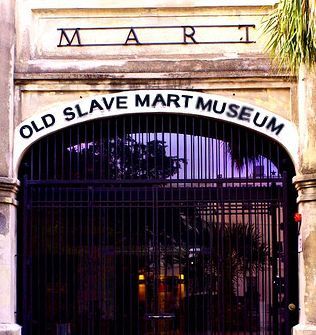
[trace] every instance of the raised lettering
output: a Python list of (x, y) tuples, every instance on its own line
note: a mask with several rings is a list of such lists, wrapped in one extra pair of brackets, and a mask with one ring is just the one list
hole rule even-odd
[(212, 100), (210, 99), (206, 102), (208, 103), (204, 103), (204, 99), (202, 97), (198, 97), (196, 105), (196, 109), (200, 109), (205, 110), (207, 109), (210, 113), (212, 106)]
[[(138, 44), (142, 44), (139, 41), (139, 40), (134, 29), (135, 28), (131, 28), (127, 37), (126, 42), (125, 40), (125, 45), (131, 44), (133, 45)], [(132, 41), (137, 42), (135, 43), (129, 43), (127, 42)]]
[(118, 109), (125, 109), (129, 108), (127, 106), (127, 96), (118, 96), (116, 100), (116, 104)]
[[(33, 131), (32, 127), (28, 125), (25, 125), (20, 128), (20, 135), (24, 138), (26, 139), (31, 137), (33, 133)], [(24, 131), (27, 130), (27, 132)]]
[(166, 103), (162, 95), (161, 94), (157, 94), (152, 104), (153, 108), (154, 107), (158, 104), (160, 104), (165, 107), (166, 105)]
[(41, 118), (46, 129), (47, 128), (53, 126), (55, 123), (55, 119), (54, 115), (50, 114), (47, 114), (41, 117)]
[(276, 132), (277, 136), (280, 133), (284, 126), (284, 124), (282, 123), (277, 126), (276, 125), (276, 118), (274, 117), (273, 116), (268, 124), (267, 123), (266, 129), (271, 130), (271, 132)]
[(102, 99), (105, 106), (107, 110), (110, 110), (112, 106), (114, 101), (114, 97), (111, 97), (110, 102), (109, 104), (107, 100), (105, 97)]
[[(253, 25), (249, 26), (245, 25), (241, 25), (237, 28), (240, 29), (245, 28), (245, 39), (245, 43), (253, 42), (254, 41), (250, 41), (249, 36), (249, 28), (252, 27), (250, 28), (255, 28), (255, 26)], [(243, 41), (244, 39), (242, 36), (240, 39), (240, 41)]]
[(216, 99), (214, 102), (213, 109), (213, 111), (218, 114), (221, 114), (225, 111), (226, 107), (226, 103), (223, 103), (222, 106), (221, 110), (217, 110), (217, 106), (218, 102)]
[(243, 106), (241, 109), (240, 113), (238, 117), (239, 120), (250, 122), (251, 113), (248, 112), (253, 112), (253, 108), (251, 108)]
[(180, 106), (180, 104), (178, 102), (180, 98), (178, 95), (172, 94), (168, 94), (167, 100), (167, 104), (170, 108), (171, 103), (174, 103), (176, 108), (179, 108)]
[(31, 124), (33, 128), (36, 132), (38, 132), (44, 129), (45, 127), (44, 126), (40, 127), (37, 126), (35, 122), (36, 121), (31, 121)]
[(262, 119), (261, 123), (258, 123), (257, 121), (260, 115), (260, 114), (261, 113), (257, 112), (253, 120), (253, 122), (256, 126), (260, 127), (264, 126), (268, 118), (266, 115), (263, 120)]
[(146, 107), (149, 107), (150, 101), (150, 95), (148, 94), (145, 95), (143, 99), (144, 100), (140, 100), (142, 99), (139, 94), (136, 94), (135, 97), (135, 106), (138, 107), (140, 106), (143, 107), (146, 105)]
[(83, 112), (85, 113), (82, 112), (79, 104), (76, 104), (75, 107), (77, 111), (78, 116), (80, 117), (84, 116), (88, 114), (88, 112)]
[(65, 115), (65, 119), (66, 121), (70, 121), (74, 119), (75, 117), (75, 113), (71, 111), (74, 110), (70, 107), (68, 107), (63, 110), (63, 114)]
[(89, 113), (93, 113), (94, 109), (97, 108), (101, 111), (103, 110), (103, 107), (99, 104), (97, 100), (94, 99), (92, 100), (91, 101)]
[(189, 99), (192, 99), (194, 97), (192, 96), (186, 95), (182, 95), (182, 96), (185, 100), (185, 106), (183, 107), (187, 108), (189, 103)]
[(229, 117), (237, 117), (239, 108), (240, 108), (240, 106), (236, 104), (229, 104), (228, 107), (229, 111), (226, 112), (226, 115)]
[[(73, 45), (77, 46), (82, 44), (81, 43), (79, 32), (80, 28), (72, 29), (66, 29), (60, 28), (62, 29), (57, 29), (61, 31), (61, 32), (59, 44), (56, 46), (60, 47), (65, 46), (71, 46)], [(67, 35), (66, 31), (73, 32), (73, 34), (71, 38)], [(77, 43), (73, 43), (75, 38), (77, 38)], [(64, 40), (66, 40), (66, 43), (63, 43)]]
[[(190, 43), (198, 44), (196, 43), (198, 43), (193, 36), (195, 35), (195, 31), (194, 27), (190, 26), (184, 26), (183, 29), (183, 43), (188, 44), (187, 38), (191, 39)], [(190, 29), (190, 32), (187, 31)]]

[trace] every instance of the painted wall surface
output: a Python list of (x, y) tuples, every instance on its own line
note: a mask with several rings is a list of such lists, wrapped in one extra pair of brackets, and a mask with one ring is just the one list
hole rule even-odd
[(284, 80), (282, 72), (275, 72), (267, 55), (263, 55), (264, 43), (261, 26), (264, 17), (271, 9), (272, 1), (264, 1), (260, 7), (256, 2), (248, 1), (245, 6), (236, 6), (236, 2), (228, 1), (219, 8), (212, 0), (208, 6), (204, 0), (173, 2), (157, 0), (148, 4), (147, 2), (119, 1), (114, 3), (109, 1), (94, 1), (63, 4), (56, 0), (46, 2), (31, 0), (17, 0), (16, 89), (16, 109), (15, 126), (28, 118), (64, 103), (99, 94), (104, 94), (127, 90), (146, 89), (184, 89), (225, 96), (263, 108), (297, 125), (296, 92), (296, 84), (289, 79)]
[[(260, 28), (262, 20), (276, 1), (246, 0), (242, 3), (230, 0), (221, 1), (221, 7), (216, 0), (155, 0), (151, 1), (141, 0), (80, 0), (65, 2), (57, 0), (0, 0), (1, 10), (0, 58), (1, 68), (0, 99), (1, 106), (0, 125), (2, 139), (1, 156), (6, 158), (0, 161), (2, 193), (0, 199), (0, 213), (4, 215), (9, 229), (0, 239), (0, 250), (3, 255), (0, 294), (0, 323), (13, 323), (15, 303), (15, 255), (16, 231), (15, 200), (18, 183), (15, 179), (18, 158), (13, 162), (14, 153), (18, 157), (19, 145), (13, 134), (21, 123), (41, 117), (48, 111), (54, 111), (86, 98), (133, 90), (186, 90), (221, 96), (263, 109), (289, 123), (299, 137), (299, 150), (296, 156), (292, 137), (285, 138), (283, 144), (290, 151), (298, 173), (312, 175), (297, 180), (297, 186), (300, 196), (300, 207), (305, 214), (303, 218), (303, 251), (300, 255), (300, 290), (302, 311), (299, 326), (294, 330), (295, 334), (316, 334), (315, 318), (316, 312), (313, 287), (315, 274), (315, 245), (314, 241), (315, 221), (311, 214), (315, 212), (316, 202), (315, 151), (315, 98), (309, 106), (304, 99), (313, 95), (315, 81), (309, 79), (310, 87), (297, 88), (297, 79), (273, 67), (269, 58), (264, 52), (264, 42)], [(10, 326), (5, 331), (17, 332), (16, 327)]]
[[(255, 106), (282, 118), (291, 124), (293, 136), (286, 136), (282, 143), (287, 149), (295, 163), (298, 161), (297, 144), (297, 132), (296, 83), (288, 79), (284, 80), (282, 72), (275, 72), (267, 55), (263, 55), (264, 43), (261, 27), (264, 18), (271, 8), (271, 1), (260, 6), (251, 0), (244, 6), (236, 6), (236, 2), (228, 2), (219, 7), (211, 1), (209, 5), (204, 0), (172, 2), (156, 0), (149, 5), (147, 2), (119, 1), (114, 3), (110, 1), (94, 1), (63, 4), (56, 0), (46, 2), (33, 0), (18, 0), (16, 9), (17, 17), (16, 29), (17, 35), (16, 55), (15, 127), (28, 120), (43, 116), (46, 111), (56, 111), (78, 100), (122, 91), (156, 89), (171, 90), (178, 89), (215, 94)], [(14, 140), (14, 173), (16, 176), (19, 160), (26, 147), (21, 145), (21, 141)]]
[[(114, 4), (107, 1), (90, 1), (83, 8), (79, 5), (64, 5), (57, 1), (49, 1), (49, 6), (45, 6), (43, 2), (31, 0), (17, 0), (17, 60), (18, 72), (27, 70), (36, 71), (45, 70), (59, 71), (64, 69), (68, 72), (73, 70), (94, 72), (110, 66), (115, 73), (127, 66), (130, 61), (141, 58), (145, 60), (164, 58), (169, 59), (175, 59), (185, 57), (189, 59), (196, 59), (197, 54), (200, 60), (211, 54), (218, 56), (227, 53), (226, 57), (236, 57), (238, 53), (247, 53), (254, 54), (263, 50), (263, 43), (260, 30), (262, 16), (267, 12), (267, 8), (257, 7), (219, 7), (207, 6), (203, 1), (185, 1), (172, 3), (165, 1), (156, 1), (142, 7), (141, 2), (137, 7), (134, 2), (121, 1)], [(116, 60), (116, 68), (112, 62), (108, 60)], [(122, 44), (105, 46), (99, 44)], [(157, 45), (152, 44), (157, 42), (164, 43)], [(68, 29), (63, 32), (59, 29)]]

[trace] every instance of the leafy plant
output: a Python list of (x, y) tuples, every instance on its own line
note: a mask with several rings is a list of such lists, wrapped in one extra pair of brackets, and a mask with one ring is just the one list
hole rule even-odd
[(316, 15), (315, 0), (280, 0), (278, 4), (272, 12), (264, 22), (264, 34), (268, 36), (268, 41), (266, 45), (266, 50), (270, 52), (279, 65), (284, 67), (296, 74), (302, 63), (311, 68), (316, 61)]
[(153, 140), (142, 143), (138, 142), (129, 135), (126, 135), (121, 137), (117, 136), (101, 142), (82, 143), (79, 145), (73, 146), (68, 149), (68, 154), (72, 156), (72, 161), (79, 164), (73, 166), (73, 175), (79, 177), (78, 171), (84, 173), (86, 168), (89, 173), (99, 176), (102, 173), (104, 178), (120, 180), (123, 179), (165, 179), (173, 176), (177, 174), (181, 168), (181, 164), (185, 163), (185, 159), (168, 155), (166, 142), (159, 140)]

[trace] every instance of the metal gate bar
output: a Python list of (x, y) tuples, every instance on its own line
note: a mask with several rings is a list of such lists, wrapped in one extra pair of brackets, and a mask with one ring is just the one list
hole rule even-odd
[(208, 335), (213, 334), (290, 334), (290, 316), (287, 306), (290, 301), (289, 278), (289, 238), (287, 196), (286, 155), (278, 146), (248, 131), (223, 123), (186, 116), (151, 115), (147, 116), (134, 115), (93, 122), (63, 130), (34, 144), (21, 163), (20, 176), (23, 180), (23, 194), (19, 230), (20, 275), (23, 280), (20, 285), (18, 318), (23, 327), (23, 334), (73, 335), (122, 334)]
[[(85, 188), (79, 188), (69, 187), (65, 182), (65, 186), (57, 185), (43, 186), (25, 181), (25, 185), (31, 192), (32, 196), (28, 196), (26, 208), (32, 208), (31, 218), (27, 215), (28, 221), (31, 226), (30, 232), (24, 234), (31, 239), (28, 252), (30, 257), (37, 260), (37, 266), (30, 270), (25, 271), (30, 274), (26, 278), (30, 285), (33, 285), (33, 277), (40, 278), (47, 286), (47, 271), (45, 271), (45, 278), (41, 278), (38, 272), (40, 267), (46, 268), (51, 265), (52, 278), (56, 277), (55, 271), (57, 272), (56, 285), (62, 285), (62, 281), (71, 282), (72, 292), (76, 291), (76, 285), (79, 285), (79, 290), (88, 294), (88, 301), (93, 300), (90, 295), (92, 290), (84, 287), (77, 283), (74, 275), (71, 280), (67, 279), (69, 270), (69, 259), (74, 251), (70, 250), (68, 254), (64, 250), (62, 244), (67, 245), (69, 230), (73, 230), (79, 229), (79, 235), (77, 238), (77, 232), (72, 231), (71, 235), (72, 239), (71, 243), (77, 243), (79, 249), (77, 259), (73, 258), (70, 262), (82, 264), (86, 253), (84, 246), (90, 251), (92, 257), (94, 257), (93, 250), (97, 248), (96, 252), (101, 258), (100, 262), (103, 264), (102, 257), (102, 239), (109, 237), (103, 231), (102, 221), (104, 220), (104, 212), (115, 208), (114, 224), (116, 225), (115, 230), (119, 232), (128, 239), (129, 243), (127, 246), (122, 239), (118, 245), (114, 242), (114, 255), (121, 255), (128, 254), (130, 267), (135, 247), (132, 243), (132, 221), (133, 217), (131, 211), (135, 208), (138, 213), (143, 208), (147, 214), (152, 216), (152, 220), (145, 217), (145, 222), (148, 220), (155, 235), (155, 246), (153, 250), (147, 249), (147, 256), (149, 259), (159, 254), (158, 244), (159, 232), (157, 223), (160, 222), (157, 217), (159, 211), (162, 209), (162, 225), (166, 231), (167, 217), (165, 212), (169, 210), (174, 211), (181, 209), (185, 215), (185, 220), (189, 222), (190, 218), (189, 209), (200, 211), (200, 216), (211, 216), (214, 218), (210, 222), (224, 224), (228, 222), (228, 227), (232, 227), (232, 219), (225, 219), (225, 216), (243, 218), (250, 218), (254, 215), (259, 215), (265, 219), (256, 224), (266, 225), (265, 220), (274, 220), (275, 226), (279, 219), (271, 214), (271, 203), (276, 203), (280, 206), (283, 195), (281, 185), (275, 188), (272, 194), (271, 189), (265, 188), (259, 192), (257, 188), (253, 191), (250, 186), (248, 189), (241, 187), (236, 193), (236, 188), (226, 188), (225, 192), (217, 192), (218, 197), (214, 196), (215, 193), (211, 187), (199, 188), (176, 188), (171, 185), (167, 188), (119, 188), (114, 189), (110, 188), (104, 189), (97, 187), (89, 186)], [(201, 258), (202, 266), (205, 262), (205, 252), (211, 249), (204, 240), (204, 230), (201, 234), (202, 242), (204, 242), (204, 252), (197, 240), (197, 235), (190, 236), (190, 229), (186, 229), (186, 236), (185, 246), (186, 254), (186, 271), (185, 276), (192, 279), (193, 283), (193, 293), (197, 288), (198, 279), (197, 276), (196, 264), (193, 278), (188, 265), (190, 262), (190, 252), (194, 255), (195, 249), (201, 253)], [(212, 300), (216, 300), (218, 315), (221, 317), (210, 326), (218, 331), (225, 332), (225, 322), (233, 323), (233, 314), (227, 313), (228, 321), (224, 320), (225, 314), (223, 311), (227, 302), (224, 301), (224, 294), (222, 294), (220, 299), (209, 296), (210, 302), (208, 303), (205, 296), (201, 299), (202, 306), (209, 305), (205, 308), (215, 308), (210, 306)], [(65, 296), (65, 302), (61, 298), (62, 293), (65, 288), (60, 287), (58, 291), (58, 296), (51, 295), (52, 306), (58, 306), (65, 305), (65, 309), (62, 313), (59, 306), (57, 319), (62, 320), (65, 316), (63, 313), (70, 316), (70, 309), (74, 313), (75, 303), (69, 301), (69, 297)], [(58, 261), (48, 265), (49, 254), (41, 243), (40, 238), (51, 233), (50, 242), (51, 248), (57, 248), (58, 252)], [(191, 315), (190, 305), (195, 313), (193, 320), (198, 318), (197, 300), (188, 301), (186, 314)], [(160, 275), (158, 261), (161, 257), (155, 257), (155, 274), (154, 290), (158, 292), (158, 278)], [(148, 319), (153, 318), (162, 319), (162, 314), (157, 311), (157, 294), (156, 297), (156, 311), (146, 314)], [(132, 290), (131, 282), (125, 284), (125, 278), (122, 273), (121, 278), (114, 279), (114, 290), (116, 293), (115, 286), (120, 281), (122, 286), (129, 285)], [(186, 318), (186, 329), (190, 329), (192, 334), (198, 333), (197, 322), (193, 323), (195, 329), (191, 329), (190, 322), (191, 318)], [(88, 287), (95, 285), (100, 285), (97, 278), (87, 276)], [(142, 245), (139, 241), (140, 236), (139, 227), (139, 220), (137, 220), (136, 235), (136, 247)], [(36, 310), (40, 304), (42, 292), (38, 291), (37, 297), (38, 301), (35, 303), (31, 301)], [(223, 237), (223, 231), (217, 229), (216, 234), (213, 238), (220, 241)], [(242, 290), (246, 291), (246, 273), (239, 274), (243, 282)], [(197, 225), (197, 218), (193, 216), (192, 228), (193, 232), (198, 230)], [(74, 218), (76, 213), (79, 209), (79, 228), (75, 226)], [(58, 222), (57, 235), (52, 234), (52, 226)], [(220, 257), (215, 260), (218, 269), (222, 269)], [(203, 288), (208, 280), (215, 280), (214, 276), (209, 279), (202, 277)], [(124, 315), (125, 301), (126, 297), (122, 296), (122, 312)], [(126, 228), (124, 224), (126, 215), (128, 215), (128, 231), (125, 231)], [(276, 259), (278, 250), (273, 249), (272, 255), (272, 259)], [(193, 294), (187, 284), (186, 291), (187, 297)], [(237, 325), (235, 327), (240, 330), (245, 326), (238, 323), (241, 320), (237, 319)], [(80, 329), (85, 329), (82, 317), (79, 320)], [(267, 249), (271, 249), (273, 242), (278, 245), (274, 240), (267, 243)], [(254, 298), (250, 292), (250, 308), (251, 310)], [(255, 196), (251, 199), (247, 194), (250, 193), (254, 194), (259, 193), (258, 198)], [(88, 333), (95, 334), (94, 326), (90, 329), (88, 326)], [(270, 265), (265, 265), (265, 270), (267, 274), (271, 273), (269, 269)], [(166, 240), (168, 235), (166, 233), (163, 237), (164, 247), (167, 243)], [(130, 315), (128, 327), (132, 325), (134, 320)], [(259, 269), (256, 267), (256, 280), (259, 280)], [(121, 266), (124, 268), (126, 260), (123, 255)], [(269, 317), (280, 322), (279, 318), (272, 317), (279, 314), (273, 314)], [(172, 256), (172, 271), (174, 272), (175, 261)], [(279, 295), (278, 291), (274, 290), (274, 300)], [(216, 250), (219, 257), (225, 250)], [(99, 293), (97, 301), (101, 301), (103, 295)], [(92, 306), (89, 312), (95, 315), (94, 307)], [(43, 318), (42, 320), (46, 322), (46, 318), (39, 314), (37, 318)], [(270, 264), (275, 267), (281, 266), (276, 262)], [(39, 256), (45, 254), (45, 260), (40, 260)], [(128, 300), (130, 310), (132, 307), (132, 300)], [(55, 251), (51, 250), (51, 257), (55, 257)], [(202, 318), (202, 323), (205, 324), (205, 316), (203, 313)], [(41, 222), (43, 217), (46, 218), (44, 226)], [(37, 245), (37, 250), (33, 249), (32, 244)], [(97, 237), (94, 236), (96, 228), (98, 232)], [(64, 273), (65, 279), (61, 280), (62, 273)], [(91, 273), (89, 265), (86, 272)], [(145, 236), (144, 241), (149, 240), (148, 236)], [(267, 290), (272, 294), (272, 287)], [(95, 223), (94, 217), (98, 218), (97, 223)], [(183, 242), (180, 237), (178, 243)], [(117, 276), (117, 269), (113, 272)], [(114, 297), (114, 311), (116, 300)], [(224, 286), (219, 289), (223, 292)], [(119, 330), (124, 333), (124, 328)], [(225, 201), (222, 200), (225, 193)], [(90, 222), (86, 226), (85, 221)], [(219, 245), (221, 249), (225, 245)], [(146, 275), (150, 275), (149, 269)], [(265, 285), (265, 279), (261, 283)], [(106, 289), (112, 290), (111, 286)], [(171, 227), (174, 229), (174, 222)], [(274, 306), (272, 299), (271, 306)], [(272, 236), (268, 232), (267, 236)], [(92, 326), (95, 321), (91, 321)], [(247, 225), (244, 221), (243, 226)], [(193, 242), (189, 240), (193, 238)], [(232, 301), (228, 305), (232, 305)], [(121, 323), (124, 327), (125, 323)], [(39, 319), (36, 322), (40, 323)], [(248, 316), (250, 322), (250, 316)]]

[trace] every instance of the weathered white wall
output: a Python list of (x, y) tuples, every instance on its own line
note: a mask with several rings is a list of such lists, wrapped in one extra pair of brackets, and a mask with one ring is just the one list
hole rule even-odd
[[(16, 286), (15, 277), (15, 195), (17, 182), (12, 178), (13, 136), (14, 127), (27, 118), (62, 103), (70, 102), (83, 97), (126, 90), (145, 89), (186, 89), (227, 96), (259, 106), (285, 118), (298, 127), (300, 138), (299, 163), (296, 167), (298, 174), (296, 183), (300, 196), (300, 209), (303, 215), (304, 252), (300, 254), (300, 296), (302, 309), (299, 326), (294, 329), (297, 334), (316, 334), (316, 307), (314, 294), (316, 245), (314, 241), (315, 221), (313, 214), (316, 207), (316, 189), (315, 104), (312, 85), (297, 89), (296, 79), (274, 69), (267, 55), (263, 53), (264, 42), (259, 29), (251, 30), (249, 36), (257, 42), (253, 44), (223, 44), (201, 45), (88, 47), (57, 48), (60, 35), (56, 28), (66, 27), (101, 26), (191, 25), (216, 24), (254, 24), (259, 28), (261, 19), (276, 1), (245, 0), (241, 3), (231, 0), (219, 1), (211, 0), (117, 0), (77, 0), (66, 2), (55, 0), (16, 0), (16, 23), (14, 27), (14, 0), (0, 0), (0, 70), (0, 127), (2, 144), (0, 150), (0, 183), (0, 213), (4, 215), (8, 224), (5, 234), (0, 234), (0, 323), (14, 323)], [(240, 31), (224, 31), (215, 29), (212, 35), (226, 38), (239, 36)], [(89, 39), (96, 41), (100, 36), (90, 35)], [(150, 38), (150, 35), (138, 35), (142, 39)], [(14, 59), (14, 46), (16, 46), (16, 59)], [(298, 95), (301, 101), (298, 109)]]
[[(161, 72), (169, 70), (154, 62), (158, 60), (164, 61), (164, 65), (173, 66), (166, 61), (198, 61), (193, 69), (191, 63), (187, 70), (203, 71), (207, 66), (206, 61), (215, 60), (229, 60), (237, 62), (245, 58), (249, 59), (248, 66), (254, 66), (248, 56), (257, 54), (263, 50), (263, 40), (259, 29), (262, 17), (267, 11), (269, 7), (256, 6), (234, 7), (221, 7), (207, 6), (205, 1), (165, 1), (143, 2), (123, 1), (115, 2), (94, 0), (84, 4), (78, 1), (65, 4), (59, 1), (51, 0), (49, 4), (42, 1), (28, 0), (17, 0), (17, 72), (97, 72), (117, 73), (122, 72)], [(162, 38), (167, 41), (182, 41), (182, 26), (213, 25), (233, 25), (247, 24), (254, 24), (256, 29), (249, 28), (249, 39), (257, 42), (252, 44), (221, 44), (153, 45), (141, 46), (137, 45), (121, 46), (75, 47), (58, 47), (61, 33), (58, 28), (116, 27), (179, 26), (179, 29), (164, 30), (154, 29), (135, 29), (140, 42), (156, 41)], [(245, 39), (245, 28), (231, 28), (196, 28), (196, 38), (203, 40), (219, 40), (223, 41)], [(100, 43), (105, 40), (109, 42), (125, 42), (128, 35), (128, 30), (118, 30), (109, 32), (102, 30), (97, 31), (79, 31), (83, 43)]]
[(19, 334), (20, 330), (19, 326), (15, 325), (16, 297), (16, 209), (15, 195), (17, 190), (17, 181), (12, 178), (12, 158), (13, 142), (14, 120), (14, 63), (15, 41), (15, 13), (14, 0), (0, 0), (0, 96), (0, 134), (1, 138), (0, 155), (0, 284), (0, 334)]
[(299, 145), (299, 161), (297, 175), (293, 180), (298, 191), (298, 196), (299, 210), (302, 215), (302, 225), (301, 234), (303, 246), (303, 251), (300, 255), (299, 261), (300, 267), (299, 271), (300, 287), (299, 291), (301, 312), (300, 317), (300, 325), (294, 328), (293, 334), (316, 334), (316, 218), (316, 120), (316, 71), (301, 66), (298, 83), (298, 99), (299, 133), (300, 142)]

